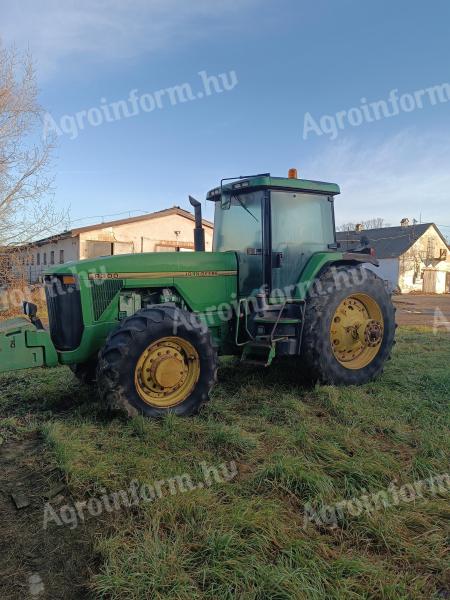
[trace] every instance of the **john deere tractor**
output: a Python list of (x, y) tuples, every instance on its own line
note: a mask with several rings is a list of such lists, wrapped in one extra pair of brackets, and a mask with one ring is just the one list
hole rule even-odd
[(371, 249), (362, 243), (343, 252), (335, 241), (334, 200), (340, 189), (336, 184), (299, 179), (294, 169), (286, 179), (265, 174), (227, 179), (206, 195), (215, 206), (214, 252), (205, 252), (200, 202), (190, 198), (195, 210), (195, 253), (152, 253), (95, 258), (50, 268), (44, 279), (48, 307), (49, 329), (44, 328), (32, 304), (24, 302), (26, 317), (0, 323), (0, 372), (39, 366), (68, 365), (80, 380), (97, 383), (100, 396), (109, 407), (133, 415), (160, 416), (170, 411), (182, 416), (195, 413), (206, 400), (216, 381), (219, 354), (237, 355), (242, 363), (267, 366), (288, 360), (310, 380), (334, 385), (364, 384), (381, 374), (394, 342), (395, 324), (394, 309), (382, 280), (372, 270), (378, 264)]

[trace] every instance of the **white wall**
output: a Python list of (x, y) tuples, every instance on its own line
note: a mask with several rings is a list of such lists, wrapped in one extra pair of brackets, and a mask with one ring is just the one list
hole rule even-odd
[(445, 271), (437, 271), (436, 276), (436, 287), (435, 292), (439, 294), (442, 294), (446, 292), (446, 278), (447, 272)]
[[(69, 262), (87, 258), (89, 242), (96, 241), (107, 242), (103, 248), (110, 244), (114, 245), (114, 254), (166, 251), (174, 251), (177, 243), (183, 250), (193, 250), (194, 231), (195, 221), (181, 215), (173, 214), (159, 217), (82, 232), (78, 235), (61, 239), (32, 247), (26, 247), (17, 261), (17, 271), (25, 274), (29, 283), (37, 283), (45, 270), (52, 266), (50, 253), (54, 252), (54, 265), (60, 265), (60, 250), (64, 251), (64, 262)], [(213, 227), (205, 227), (205, 244), (207, 252), (212, 250)], [(38, 266), (38, 253), (41, 258)], [(46, 264), (44, 264), (44, 255), (46, 255)]]
[[(141, 221), (113, 226), (80, 233), (80, 259), (87, 258), (87, 241), (100, 241), (118, 244), (113, 253), (133, 253), (163, 251), (172, 251), (176, 243), (188, 249), (193, 247), (194, 233), (194, 221), (180, 215), (174, 214)], [(209, 227), (205, 229), (205, 244), (207, 252), (212, 250), (212, 244), (213, 228)]]
[(384, 280), (387, 288), (391, 293), (394, 290), (398, 287), (399, 273), (399, 258), (389, 258), (387, 259), (379, 259), (380, 265), (379, 267), (374, 267), (376, 266), (369, 264), (363, 266), (371, 270), (382, 279)]
[[(41, 275), (46, 270), (52, 265), (52, 252), (54, 252), (54, 265), (60, 265), (60, 251), (63, 251), (63, 263), (78, 260), (78, 247), (79, 243), (78, 238), (67, 237), (56, 241), (29, 247), (23, 251), (18, 267), (25, 275), (28, 282), (32, 284), (38, 282)], [(38, 254), (40, 263), (38, 265)], [(46, 265), (44, 259), (44, 258), (46, 258)]]
[[(444, 272), (450, 271), (450, 252), (434, 227), (430, 226), (427, 230), (404, 255), (400, 258), (399, 286), (403, 294), (412, 291), (423, 292), (423, 273), (425, 269), (431, 269)], [(438, 275), (436, 293), (443, 293), (445, 290), (445, 281), (442, 285), (442, 278), (445, 279), (445, 275)], [(443, 260), (439, 260), (440, 253), (447, 249), (447, 258)]]

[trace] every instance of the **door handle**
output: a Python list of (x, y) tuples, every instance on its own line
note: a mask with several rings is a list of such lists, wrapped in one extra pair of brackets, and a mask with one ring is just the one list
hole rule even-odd
[(275, 252), (277, 253), (272, 253), (272, 268), (281, 268), (281, 267), (283, 263), (283, 259), (284, 257), (283, 252)]

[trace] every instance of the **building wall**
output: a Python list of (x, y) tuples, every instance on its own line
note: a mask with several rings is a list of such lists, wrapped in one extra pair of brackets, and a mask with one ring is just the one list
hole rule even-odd
[[(91, 242), (105, 242), (97, 247), (107, 249), (110, 243), (109, 252), (116, 254), (148, 252), (175, 251), (175, 246), (179, 245), (182, 249), (193, 250), (194, 228), (194, 221), (179, 215), (169, 215), (143, 221), (125, 224), (80, 233), (80, 259), (88, 258), (95, 245)], [(212, 251), (213, 227), (205, 227), (205, 245), (207, 251)]]
[(371, 270), (382, 279), (383, 279), (388, 290), (391, 292), (398, 288), (399, 272), (399, 258), (390, 258), (386, 259), (379, 259), (380, 265), (379, 267), (368, 264), (364, 266)]
[[(60, 252), (63, 251), (63, 262), (69, 262), (103, 255), (169, 251), (175, 251), (177, 244), (183, 251), (192, 251), (194, 247), (194, 221), (183, 216), (174, 214), (146, 220), (82, 232), (78, 235), (24, 249), (16, 260), (16, 269), (18, 273), (24, 274), (29, 283), (37, 283), (45, 270), (52, 265), (52, 252), (54, 252), (54, 264), (60, 264)], [(213, 227), (205, 227), (205, 244), (207, 252), (212, 250)]]
[[(404, 293), (415, 291), (420, 292), (424, 291), (424, 271), (434, 270), (437, 274), (431, 278), (434, 283), (434, 293), (446, 293), (448, 285), (447, 275), (450, 271), (450, 252), (434, 227), (430, 227), (420, 239), (403, 255), (398, 258), (391, 258), (381, 259), (379, 268), (369, 265), (365, 265), (373, 271), (386, 282), (387, 287), (391, 292), (397, 289)], [(447, 258), (439, 260), (441, 253), (447, 250)], [(427, 277), (427, 291), (431, 279)]]
[(423, 291), (427, 293), (436, 293), (441, 294), (450, 292), (447, 288), (448, 284), (447, 276), (449, 275), (450, 271), (437, 270), (429, 269), (425, 269), (424, 274), (424, 280)]
[(42, 274), (47, 268), (53, 264), (57, 265), (63, 263), (78, 260), (79, 251), (78, 250), (79, 241), (77, 237), (69, 237), (48, 243), (29, 247), (22, 252), (18, 262), (17, 269), (24, 274), (28, 282), (32, 284), (38, 282)]
[[(426, 232), (405, 254), (400, 257), (399, 287), (403, 294), (413, 291), (423, 291), (424, 282), (423, 277), (425, 269), (431, 269), (444, 274), (436, 276), (436, 293), (445, 293), (445, 285), (445, 273), (450, 271), (450, 253), (435, 228), (431, 226)], [(447, 256), (440, 261), (440, 254), (447, 250)]]
[(450, 270), (446, 271), (440, 270), (442, 271), (437, 271), (436, 276), (436, 286), (435, 293), (440, 293), (438, 294), (446, 293), (447, 291), (447, 275), (450, 271)]

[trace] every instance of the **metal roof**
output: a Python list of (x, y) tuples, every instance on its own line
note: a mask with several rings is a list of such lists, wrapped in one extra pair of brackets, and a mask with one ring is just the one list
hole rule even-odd
[(444, 237), (437, 227), (434, 223), (425, 223), (406, 226), (387, 227), (383, 228), (358, 231), (342, 231), (336, 233), (337, 240), (340, 244), (342, 250), (347, 250), (359, 245), (363, 237), (367, 238), (370, 246), (375, 249), (377, 258), (395, 258), (400, 256), (407, 252), (416, 241), (425, 234), (430, 227), (434, 227), (448, 248), (448, 245)]

